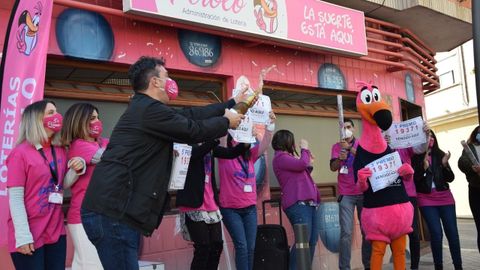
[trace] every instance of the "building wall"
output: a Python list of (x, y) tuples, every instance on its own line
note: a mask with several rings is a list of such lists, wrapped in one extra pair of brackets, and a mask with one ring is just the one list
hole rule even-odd
[(427, 118), (430, 125), (437, 135), (441, 149), (452, 153), (450, 164), (455, 174), (455, 180), (451, 185), (451, 189), (456, 201), (457, 216), (462, 217), (472, 217), (468, 201), (468, 183), (464, 175), (458, 168), (457, 163), (462, 151), (461, 140), (467, 140), (471, 132), (478, 124), (476, 92), (474, 70), (473, 41), (471, 40), (449, 52), (438, 53), (436, 57), (438, 70), (437, 73), (440, 77), (441, 88), (437, 91), (431, 94), (425, 96), (425, 105)]
[[(270, 83), (280, 83), (287, 86), (318, 87), (317, 73), (320, 66), (325, 63), (336, 64), (342, 71), (346, 80), (347, 90), (356, 90), (356, 81), (373, 81), (386, 96), (392, 105), (395, 121), (400, 119), (399, 98), (406, 99), (405, 84), (405, 76), (407, 72), (402, 71), (391, 73), (386, 71), (386, 66), (360, 60), (361, 59), (329, 54), (308, 52), (268, 45), (254, 44), (236, 39), (222, 38), (222, 55), (217, 64), (211, 67), (203, 68), (192, 65), (184, 56), (179, 45), (175, 28), (134, 21), (121, 17), (105, 16), (114, 31), (115, 45), (110, 63), (131, 64), (143, 55), (163, 57), (167, 60), (167, 68), (174, 72), (181, 72), (193, 74), (207, 74), (225, 78), (229, 89), (234, 88), (234, 81), (241, 75), (246, 75), (255, 84), (261, 69), (276, 64), (277, 70), (268, 74), (267, 79)], [(175, 233), (176, 215), (166, 216), (160, 227), (151, 238), (144, 238), (142, 258), (149, 260), (161, 260), (166, 263), (167, 269), (186, 269), (192, 254), (192, 246)], [(300, 136), (309, 139), (318, 156), (317, 165), (328, 171), (328, 163), (330, 148), (335, 141), (329, 130), (337, 131), (333, 119), (308, 118), (308, 116), (298, 117), (279, 117), (279, 127), (291, 129)], [(330, 252), (319, 241), (313, 269), (334, 269), (337, 265), (338, 255)], [(56, 19), (64, 8), (55, 5), (53, 16), (52, 27), (48, 52), (50, 56), (63, 56), (57, 43), (55, 32)], [(352, 267), (360, 267), (360, 229), (357, 224), (352, 248), (353, 250)], [(411, 72), (414, 84), (415, 100), (418, 105), (423, 106), (424, 101), (420, 78)], [(0, 4), (0, 26), (6, 26), (10, 11), (4, 4)], [(317, 182), (335, 182), (336, 178), (334, 173), (323, 175), (314, 173)], [(291, 228), (285, 218), (285, 223), (291, 244), (293, 239)], [(228, 258), (226, 250), (222, 256), (222, 269), (228, 269), (224, 261)], [(271, 222), (277, 222), (273, 211), (268, 211)], [(384, 60), (384, 56), (372, 54), (368, 57)], [(5, 27), (0, 27), (0, 36), (5, 36)], [(232, 251), (230, 247), (229, 253), (233, 262)], [(228, 244), (231, 248), (231, 242), (227, 235)], [(72, 251), (69, 246), (69, 257)], [(386, 255), (385, 260), (390, 259)]]

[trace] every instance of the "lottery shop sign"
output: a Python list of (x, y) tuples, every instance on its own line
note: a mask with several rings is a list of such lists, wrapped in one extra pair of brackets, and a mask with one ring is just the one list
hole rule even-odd
[(160, 18), (169, 21), (180, 22), (194, 25), (198, 25), (230, 33), (259, 37), (280, 42), (304, 47), (341, 52), (347, 54), (360, 56), (367, 55), (367, 47), (364, 15), (362, 11), (355, 10), (317, 0), (184, 0), (124, 0), (124, 12)]

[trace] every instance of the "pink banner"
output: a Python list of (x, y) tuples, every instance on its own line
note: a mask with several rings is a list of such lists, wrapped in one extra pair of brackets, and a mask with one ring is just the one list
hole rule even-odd
[(283, 43), (318, 49), (336, 51), (357, 56), (368, 55), (364, 16), (363, 12), (317, 0), (216, 0), (123, 0), (123, 8), (125, 12), (149, 16), (155, 16), (165, 20), (190, 24), (196, 26), (201, 26), (222, 31), (228, 35), (235, 33), (262, 38), (266, 40), (273, 40)]
[(14, 5), (7, 30), (5, 45), (0, 70), (0, 80), (2, 89), (0, 117), (0, 135), (1, 139), (0, 168), (0, 246), (6, 245), (7, 233), (6, 227), (8, 215), (7, 180), (7, 174), (6, 159), (11, 150), (15, 147), (22, 111), (28, 105), (43, 98), (47, 52), (53, 4), (53, 0), (17, 0)]
[(311, 44), (317, 44), (332, 50), (341, 50), (348, 52), (364, 55), (368, 54), (367, 49), (364, 15), (361, 11), (354, 10), (328, 3), (321, 1), (299, 0), (293, 1), (285, 1), (287, 8), (289, 29), (288, 34), (288, 39), (299, 40)]

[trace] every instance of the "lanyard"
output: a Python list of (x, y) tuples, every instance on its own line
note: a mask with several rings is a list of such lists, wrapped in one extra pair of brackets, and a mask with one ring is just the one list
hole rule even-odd
[(242, 168), (242, 169), (245, 173), (246, 181), (249, 177), (249, 163), (248, 159), (247, 161), (245, 161), (242, 156), (243, 161), (238, 157), (237, 156), (237, 160), (240, 164)]
[(43, 148), (38, 149), (39, 152), (43, 158), (46, 162), (50, 170), (52, 177), (54, 181), (55, 186), (59, 185), (58, 184), (58, 173), (57, 175), (58, 170), (56, 153), (53, 144), (51, 147), (51, 151), (53, 159), (54, 164), (54, 168), (53, 169), (48, 160), (43, 150)]

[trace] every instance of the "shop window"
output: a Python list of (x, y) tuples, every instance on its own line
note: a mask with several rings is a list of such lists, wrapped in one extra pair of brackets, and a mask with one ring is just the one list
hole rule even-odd
[[(134, 93), (130, 86), (127, 73), (128, 67), (111, 64), (103, 64), (84, 62), (49, 59), (47, 63), (45, 86), (45, 97), (53, 100), (56, 104), (59, 111), (64, 114), (71, 105), (78, 102), (88, 102), (99, 108), (99, 115), (104, 125), (103, 136), (110, 137), (112, 131), (119, 118), (128, 106), (128, 101)], [(174, 106), (200, 106), (219, 102), (216, 97), (223, 97), (226, 89), (223, 79), (178, 74), (170, 70), (170, 75), (177, 83), (180, 90), (178, 98), (170, 103)], [(68, 210), (71, 195), (69, 189), (65, 192), (64, 211)], [(171, 205), (173, 209), (175, 201), (175, 193), (172, 193)]]
[(450, 71), (443, 73), (439, 75), (440, 84), (441, 88), (445, 88), (453, 85), (456, 83), (455, 80), (454, 72), (455, 71), (451, 70)]

